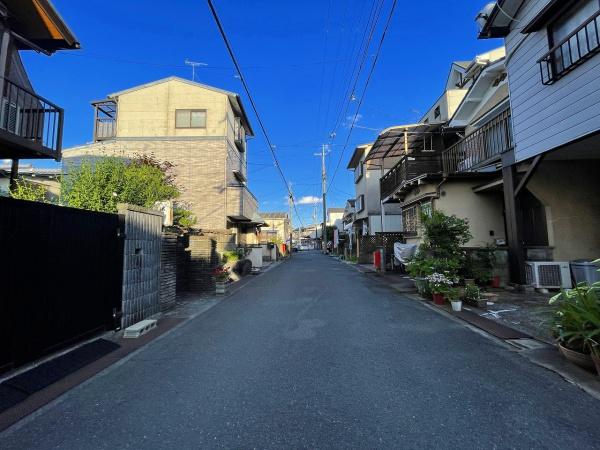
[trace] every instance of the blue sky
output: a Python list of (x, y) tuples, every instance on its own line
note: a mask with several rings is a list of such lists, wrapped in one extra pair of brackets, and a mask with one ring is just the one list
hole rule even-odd
[[(298, 200), (303, 197), (320, 196), (320, 159), (314, 155), (327, 140), (338, 115), (356, 52), (372, 4), (372, 0), (305, 0), (301, 2), (286, 0), (214, 0), (286, 175)], [(205, 1), (201, 0), (89, 0), (82, 2), (54, 0), (55, 5), (82, 43), (82, 50), (58, 53), (49, 58), (28, 51), (23, 57), (34, 87), (40, 93), (66, 109), (64, 147), (91, 141), (93, 112), (89, 102), (119, 90), (172, 75), (191, 78), (191, 69), (184, 65), (185, 58), (209, 64), (197, 72), (197, 81), (240, 93), (250, 108)], [(379, 130), (389, 126), (417, 121), (441, 93), (452, 61), (472, 59), (475, 54), (501, 45), (501, 41), (477, 41), (474, 18), (485, 0), (430, 0), (426, 2), (399, 1), (374, 74), (364, 99), (357, 124), (362, 127), (354, 129), (329, 195), (329, 206), (343, 207), (346, 199), (353, 196), (353, 177), (345, 168), (355, 144), (373, 141)], [(265, 141), (259, 133), (255, 117), (250, 114), (257, 136), (249, 144), (249, 186), (258, 198), (263, 211), (286, 210), (285, 189), (273, 166)], [(331, 174), (340, 157), (354, 109), (350, 109), (333, 142), (327, 164)], [(312, 222), (313, 205), (298, 205), (303, 223)], [(385, 0), (381, 23), (393, 1)], [(382, 27), (374, 34), (378, 42)]]

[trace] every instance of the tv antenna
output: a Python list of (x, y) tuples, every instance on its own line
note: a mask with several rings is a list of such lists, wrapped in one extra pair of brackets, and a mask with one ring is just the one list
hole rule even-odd
[(208, 64), (200, 62), (195, 62), (187, 59), (183, 62), (187, 65), (192, 67), (192, 81), (195, 81), (195, 72), (197, 67), (203, 67), (208, 65)]

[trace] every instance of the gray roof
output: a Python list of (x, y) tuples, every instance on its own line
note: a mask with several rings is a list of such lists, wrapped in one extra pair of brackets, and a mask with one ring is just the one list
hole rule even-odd
[(287, 212), (261, 212), (258, 214), (264, 218), (274, 218), (285, 219), (289, 216)]

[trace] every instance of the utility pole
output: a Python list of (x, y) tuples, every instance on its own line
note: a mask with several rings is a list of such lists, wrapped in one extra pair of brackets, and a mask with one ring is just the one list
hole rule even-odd
[(195, 81), (195, 71), (197, 67), (203, 66), (207, 66), (207, 64), (206, 63), (190, 61), (191, 60), (186, 59), (184, 63), (187, 65), (192, 67), (192, 81)]
[(315, 156), (321, 156), (322, 162), (322, 206), (323, 212), (322, 235), (322, 250), (325, 251), (327, 243), (326, 238), (326, 216), (327, 212), (326, 205), (327, 183), (326, 168), (325, 160), (327, 144), (323, 144), (321, 153), (315, 154)]
[(289, 247), (289, 254), (291, 258), (291, 256), (293, 252), (293, 233), (292, 218), (293, 198), (293, 194), (291, 190), (291, 184), (290, 182), (289, 191), (288, 201), (289, 213)]

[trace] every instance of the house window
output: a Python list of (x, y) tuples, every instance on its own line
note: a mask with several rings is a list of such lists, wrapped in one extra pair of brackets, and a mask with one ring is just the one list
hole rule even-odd
[(356, 167), (355, 172), (355, 183), (357, 183), (362, 177), (364, 173), (364, 162), (360, 162), (358, 166)]
[(552, 53), (553, 59), (553, 69), (555, 76), (569, 70), (581, 62), (584, 58), (588, 57), (599, 48), (599, 22), (597, 15), (600, 9), (600, 0), (580, 0), (571, 8), (559, 16), (555, 21), (550, 24), (548, 31), (550, 47), (554, 49)]
[(417, 235), (418, 224), (417, 205), (415, 205), (402, 209), (402, 218), (404, 234), (413, 236)]
[(361, 212), (364, 208), (365, 207), (364, 202), (364, 195), (360, 195), (356, 200), (355, 205), (356, 212)]
[(430, 202), (426, 202), (428, 203), (423, 203), (421, 206), (421, 213), (422, 213), (430, 217), (431, 217), (432, 213), (432, 203)]
[(441, 109), (439, 105), (435, 108), (434, 113), (434, 118), (436, 119), (440, 118), (441, 114)]
[(176, 128), (206, 128), (206, 110), (200, 110), (178, 109), (175, 113), (175, 120)]

